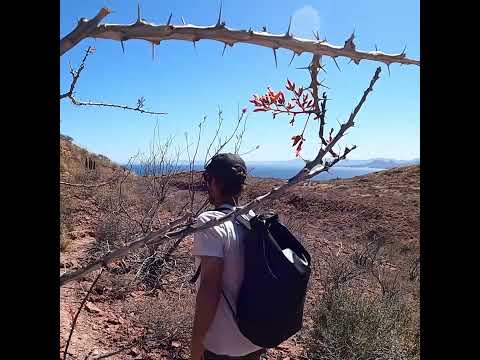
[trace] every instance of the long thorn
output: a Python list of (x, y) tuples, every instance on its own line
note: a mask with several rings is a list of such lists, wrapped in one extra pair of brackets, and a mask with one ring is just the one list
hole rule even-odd
[(331, 89), (325, 85), (323, 85), (323, 81), (326, 81), (324, 80), (322, 81), (318, 84), (322, 87), (326, 88), (327, 89)]
[(140, 22), (141, 20), (141, 15), (140, 2), (138, 2), (137, 5), (137, 22)]
[(171, 13), (166, 24), (167, 26), (171, 24), (170, 23), (172, 18), (173, 13)]
[(292, 16), (290, 16), (290, 18), (288, 28), (285, 35), (287, 37), (291, 36), (290, 33), (292, 18)]
[(151, 45), (152, 47), (152, 61), (154, 61), (155, 57), (155, 45), (152, 41)]
[(335, 57), (332, 57), (334, 61), (336, 66), (341, 73), (341, 70), (337, 62)]
[(289, 67), (290, 66), (292, 62), (296, 55), (295, 51), (294, 53), (293, 51), (293, 55), (289, 63)]
[(227, 43), (225, 43), (224, 46), (222, 53), (222, 57), (224, 55), (227, 45)]
[(184, 19), (182, 15), (181, 18), (181, 20), (184, 26), (186, 24)]
[(277, 49), (273, 48), (273, 52), (275, 61), (276, 68), (278, 68), (277, 58), (276, 54), (276, 50)]
[(123, 53), (124, 55), (125, 53), (124, 41), (122, 40), (120, 41)]
[(326, 73), (327, 73), (327, 72), (323, 66), (321, 65), (320, 60), (318, 66), (318, 67)]
[(222, 1), (220, 1), (220, 6), (218, 18), (216, 26), (220, 26), (221, 22), (222, 8)]

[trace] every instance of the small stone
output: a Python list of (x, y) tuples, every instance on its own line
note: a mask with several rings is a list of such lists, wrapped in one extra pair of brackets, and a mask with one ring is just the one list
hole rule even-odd
[(172, 341), (171, 346), (177, 348), (179, 348), (181, 345), (181, 343), (177, 341)]
[(108, 320), (107, 318), (107, 323), (115, 325), (118, 325), (122, 323), (119, 320), (110, 318)]
[(92, 303), (90, 302), (86, 302), (85, 305), (86, 310), (91, 313), (94, 313), (98, 314), (102, 313), (102, 310), (101, 310), (96, 306)]
[(136, 356), (140, 354), (138, 350), (138, 348), (137, 350), (134, 346), (127, 354), (132, 356)]

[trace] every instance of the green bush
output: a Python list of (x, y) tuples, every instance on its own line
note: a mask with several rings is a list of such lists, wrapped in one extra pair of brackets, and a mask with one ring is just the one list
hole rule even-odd
[(418, 308), (418, 303), (411, 302), (398, 280), (398, 271), (391, 271), (383, 266), (386, 260), (383, 254), (383, 241), (373, 241), (366, 244), (363, 250), (357, 250), (349, 256), (330, 255), (326, 259), (327, 266), (326, 273), (325, 292), (318, 301), (314, 313), (314, 322), (311, 332), (309, 348), (312, 360), (387, 360), (420, 359)]
[(318, 302), (315, 318), (315, 323), (312, 333), (313, 339), (311, 349), (312, 359), (325, 360), (345, 360), (354, 359), (363, 360), (419, 359), (419, 328), (410, 316), (410, 312), (399, 297), (373, 296), (368, 296), (355, 291), (341, 288), (330, 291)]

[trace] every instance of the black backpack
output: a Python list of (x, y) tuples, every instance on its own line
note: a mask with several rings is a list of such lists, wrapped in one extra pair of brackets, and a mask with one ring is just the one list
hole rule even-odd
[[(310, 260), (310, 255), (297, 239), (279, 220), (277, 214), (268, 213), (256, 216), (249, 220), (243, 216), (237, 217), (233, 220), (246, 228), (248, 232), (244, 240), (245, 257), (244, 277), (239, 294), (236, 311), (232, 307), (227, 297), (223, 294), (232, 312), (241, 333), (255, 345), (265, 348), (274, 348), (300, 330), (303, 322), (303, 311), (308, 281), (311, 273)], [(191, 281), (195, 282), (200, 273), (200, 265)], [(228, 215), (231, 209), (215, 209)], [(284, 249), (290, 250), (285, 256)]]

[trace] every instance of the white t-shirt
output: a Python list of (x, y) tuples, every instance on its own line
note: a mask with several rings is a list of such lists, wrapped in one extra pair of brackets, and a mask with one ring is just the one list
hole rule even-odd
[[(195, 257), (195, 268), (197, 268), (200, 262), (199, 256), (211, 256), (223, 258), (224, 262), (222, 285), (223, 291), (235, 312), (239, 292), (243, 278), (244, 270), (244, 263), (243, 259), (244, 253), (243, 241), (246, 231), (242, 226), (231, 221), (227, 221), (219, 225), (195, 233), (192, 253)], [(245, 337), (240, 332), (228, 304), (225, 300), (223, 295), (221, 295), (215, 316), (212, 323), (205, 336), (204, 345), (206, 349), (218, 355), (241, 356), (260, 350), (262, 348), (253, 344)], [(197, 218), (200, 224), (205, 223), (212, 219), (222, 217), (224, 213), (217, 211), (206, 211)], [(224, 204), (218, 208), (234, 209), (232, 205)], [(197, 291), (201, 280), (201, 273), (197, 283)], [(254, 216), (252, 210), (248, 216)]]

